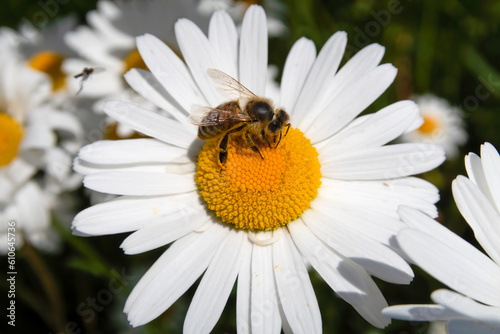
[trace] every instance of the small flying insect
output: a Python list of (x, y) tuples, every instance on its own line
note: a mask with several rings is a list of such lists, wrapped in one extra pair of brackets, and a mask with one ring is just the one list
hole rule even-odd
[(208, 69), (207, 74), (214, 80), (216, 89), (230, 101), (221, 104), (215, 108), (204, 106), (196, 106), (189, 117), (190, 124), (198, 125), (198, 137), (203, 140), (219, 137), (219, 163), (222, 167), (227, 162), (227, 148), (230, 135), (236, 135), (241, 136), (255, 153), (259, 154), (262, 159), (264, 159), (256, 143), (267, 144), (271, 147), (277, 148), (281, 141), (283, 129), (286, 128), (285, 137), (290, 127), (289, 116), (286, 111), (280, 108), (275, 109), (271, 100), (257, 96), (235, 79), (220, 70)]
[(82, 71), (82, 72), (73, 76), (75, 79), (81, 77), (79, 89), (76, 94), (77, 95), (80, 93), (83, 88), (84, 81), (85, 81), (89, 78), (91, 74), (103, 72), (105, 68), (101, 67), (88, 67), (90, 68), (85, 67)]

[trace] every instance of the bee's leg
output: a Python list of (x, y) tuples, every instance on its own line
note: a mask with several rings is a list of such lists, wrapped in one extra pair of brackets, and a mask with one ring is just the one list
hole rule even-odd
[[(276, 148), (277, 148), (281, 141), (282, 137), (282, 131), (280, 131), (279, 139), (275, 147)], [(290, 123), (286, 125), (287, 128), (284, 136), (286, 136), (288, 132), (290, 127)]]
[(289, 122), (286, 126), (287, 128), (285, 135), (285, 137), (288, 133), (289, 129), (291, 125)]
[(259, 153), (260, 156), (263, 160), (264, 158), (259, 150), (253, 141), (250, 137), (248, 133), (249, 132), (245, 132), (245, 138), (247, 142), (250, 147), (254, 152)]
[(272, 146), (268, 139), (267, 140), (266, 134), (264, 128), (261, 132), (261, 134), (263, 141), (267, 143), (268, 144), (271, 149), (272, 147)]
[(280, 131), (279, 136), (279, 138), (275, 147), (273, 148), (277, 148), (279, 145), (281, 141), (282, 137), (282, 131)]
[(219, 143), (219, 162), (222, 166), (226, 163), (227, 159), (227, 148), (229, 137), (229, 135), (235, 132), (242, 130), (245, 126), (241, 126), (236, 128), (235, 128), (228, 131), (226, 133)]

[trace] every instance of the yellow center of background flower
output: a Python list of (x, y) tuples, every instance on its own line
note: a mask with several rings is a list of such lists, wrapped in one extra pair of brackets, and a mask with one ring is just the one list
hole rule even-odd
[(236, 228), (255, 230), (273, 230), (290, 222), (297, 218), (310, 206), (310, 202), (316, 197), (321, 183), (320, 164), (318, 160), (318, 153), (301, 131), (292, 127), (277, 148), (271, 148), (267, 145), (260, 145), (259, 149), (264, 159), (250, 149), (247, 143), (236, 136), (232, 136), (229, 141), (227, 162), (222, 170), (219, 164), (219, 138), (207, 140), (198, 157), (197, 172), (195, 177), (201, 194), (210, 209), (226, 223), (235, 225)]
[(124, 60), (123, 68), (124, 68), (123, 72), (124, 74), (133, 68), (137, 68), (145, 70), (149, 70), (148, 69), (139, 52), (137, 49), (135, 49), (127, 55)]
[(0, 167), (3, 167), (7, 165), (16, 157), (19, 145), (21, 141), (22, 137), (22, 129), (20, 125), (12, 118), (8, 115), (4, 113), (0, 112)]
[(56, 91), (66, 87), (66, 75), (62, 72), (61, 66), (64, 60), (63, 56), (53, 51), (42, 51), (32, 56), (28, 61), (28, 65), (32, 68), (38, 71), (45, 73), (51, 77), (52, 83), (52, 90)]
[(435, 117), (423, 115), (423, 117), (422, 115), (424, 121), (420, 128), (419, 127), (418, 131), (424, 134), (431, 134), (435, 132), (440, 126), (440, 121)]

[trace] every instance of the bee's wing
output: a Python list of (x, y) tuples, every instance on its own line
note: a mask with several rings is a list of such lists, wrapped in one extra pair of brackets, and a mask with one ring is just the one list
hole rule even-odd
[(258, 97), (235, 79), (223, 72), (219, 70), (215, 69), (208, 69), (207, 73), (211, 79), (212, 78), (215, 84), (216, 89), (225, 97), (229, 100), (239, 100), (243, 99), (245, 100), (254, 99)]
[(103, 67), (98, 66), (96, 67), (91, 68), (93, 69), (92, 74), (95, 74), (104, 72), (106, 69)]
[(234, 111), (218, 109), (205, 106), (194, 105), (188, 118), (189, 123), (199, 126), (209, 126), (229, 123), (230, 122), (250, 122), (251, 120), (247, 114), (234, 112)]

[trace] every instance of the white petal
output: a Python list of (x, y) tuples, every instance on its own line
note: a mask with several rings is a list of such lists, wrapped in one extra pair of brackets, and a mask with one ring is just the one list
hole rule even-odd
[[(68, 153), (64, 150), (59, 147), (55, 147), (48, 150), (45, 155), (46, 165), (45, 171), (48, 179), (54, 181), (58, 185), (57, 187), (61, 186), (64, 182), (68, 180), (69, 175), (72, 170), (72, 162), (70, 157)], [(49, 185), (47, 184), (44, 186), (49, 187)], [(80, 186), (80, 184), (77, 185)]]
[(492, 196), (498, 212), (500, 212), (500, 156), (494, 146), (489, 143), (486, 143), (481, 146), (481, 159), (483, 168), (489, 189)]
[(445, 159), (444, 153), (443, 149), (438, 146), (427, 144), (397, 144), (347, 153), (337, 156), (320, 157), (322, 175), (333, 179), (358, 180), (393, 179), (421, 173), (431, 170), (441, 164)]
[(55, 145), (56, 137), (54, 133), (50, 128), (46, 121), (42, 123), (32, 124), (27, 127), (25, 132), (19, 149), (22, 155), (30, 152), (24, 152), (22, 151), (40, 150), (44, 150)]
[(170, 144), (184, 148), (189, 148), (195, 138), (192, 131), (184, 130), (187, 127), (176, 121), (151, 111), (135, 105), (120, 101), (107, 101), (104, 105), (104, 111), (110, 116), (118, 121), (130, 126), (135, 130), (149, 136), (160, 140)]
[(187, 312), (185, 319), (183, 333), (209, 333), (216, 324), (223, 310), (236, 279), (245, 251), (244, 247), (250, 245), (242, 240), (247, 237), (246, 231), (231, 229), (224, 240), (223, 240), (209, 265), (198, 287)]
[(351, 304), (360, 304), (368, 298), (365, 292), (367, 288), (363, 280), (353, 268), (356, 264), (325, 246), (303, 223), (300, 219), (292, 222), (287, 225), (293, 240), (304, 257), (313, 267), (327, 283), (342, 299)]
[(64, 35), (64, 40), (70, 48), (77, 51), (80, 56), (89, 60), (93, 63), (114, 69), (120, 68), (121, 64), (117, 58), (109, 55), (108, 53), (103, 51), (108, 49), (107, 45), (108, 41), (95, 33), (92, 29), (86, 26), (81, 26), (73, 31), (71, 31)]
[(78, 173), (84, 175), (88, 175), (97, 173), (110, 171), (111, 172), (141, 172), (156, 173), (185, 174), (190, 174), (194, 175), (196, 172), (196, 165), (194, 162), (184, 163), (152, 163), (130, 164), (95, 164), (80, 160), (79, 158), (75, 158), (73, 165), (73, 169)]
[(0, 176), (0, 203), (4, 204), (2, 203), (8, 202), (11, 200), (13, 192), (17, 189), (11, 180), (1, 173)]
[(339, 70), (330, 86), (323, 88), (326, 90), (337, 93), (341, 87), (351, 85), (360, 79), (373, 69), (375, 69), (380, 62), (385, 52), (385, 48), (377, 43), (371, 44), (365, 47), (357, 53)]
[(217, 56), (207, 38), (199, 28), (191, 21), (187, 19), (181, 19), (176, 22), (175, 27), (176, 36), (180, 49), (193, 77), (205, 98), (209, 106), (215, 107), (222, 103), (224, 98), (218, 93), (212, 80), (207, 74), (207, 69), (221, 67), (218, 60)]
[(374, 181), (353, 181), (335, 180), (323, 178), (321, 187), (317, 196), (326, 197), (333, 202), (358, 206), (367, 210), (390, 216), (399, 219), (397, 210), (400, 205), (405, 205), (419, 209), (432, 217), (437, 217), (437, 209), (433, 203), (438, 201), (439, 197), (437, 188), (428, 182), (414, 177), (407, 177), (398, 179)]
[(483, 194), (487, 197), (490, 202), (494, 202), (489, 189), (488, 183), (487, 183), (482, 164), (481, 158), (476, 154), (472, 152), (465, 156), (465, 164), (466, 170), (470, 180), (477, 185)]
[(33, 181), (29, 181), (18, 190), (15, 194), (13, 200), (19, 212), (19, 222), (21, 223), (21, 227), (28, 235), (33, 232), (44, 231), (48, 229), (50, 225), (50, 213), (48, 204), (46, 203), (47, 199), (41, 188)]
[(80, 159), (90, 163), (99, 164), (121, 164), (175, 162), (184, 163), (190, 161), (187, 155), (187, 150), (176, 146), (172, 146), (154, 139), (137, 139), (113, 141), (99, 141), (86, 146), (81, 149), (78, 155)]
[(302, 219), (306, 224), (317, 237), (337, 252), (348, 258), (361, 266), (370, 273), (388, 282), (402, 284), (409, 284), (413, 277), (413, 273), (410, 267), (402, 258), (389, 248), (364, 235), (350, 229), (347, 222), (343, 224), (337, 221), (336, 217), (332, 217), (320, 211), (310, 209), (302, 214)]
[(137, 37), (137, 47), (144, 61), (150, 70), (167, 91), (187, 113), (190, 111), (193, 104), (202, 105), (206, 105), (207, 103), (200, 93), (198, 88), (192, 78), (186, 66), (172, 50), (157, 38), (148, 34)]
[[(178, 104), (176, 102), (159, 82), (151, 72), (141, 69), (133, 68), (123, 75), (125, 79), (130, 86), (147, 100), (155, 104), (157, 107), (166, 111), (170, 114), (178, 121), (184, 125), (189, 125), (187, 118), (188, 113)], [(185, 130), (195, 134), (197, 128), (193, 126), (186, 126)]]
[(259, 96), (265, 96), (265, 91), (267, 68), (268, 47), (267, 26), (266, 15), (262, 7), (255, 5), (251, 5), (248, 9), (242, 22), (239, 53), (239, 81), (246, 87), (255, 94)]
[(300, 128), (305, 129), (309, 119), (313, 120), (320, 112), (325, 100), (329, 98), (331, 91), (324, 89), (330, 85), (336, 73), (343, 55), (347, 42), (347, 35), (345, 31), (340, 31), (332, 35), (322, 48), (312, 66), (299, 96), (298, 96), (296, 105), (293, 111), (293, 121), (296, 126)]
[(366, 272), (365, 270), (358, 266), (353, 267), (358, 270), (358, 274), (364, 279), (365, 285), (368, 287), (366, 292), (368, 297), (364, 303), (358, 304), (351, 304), (361, 316), (367, 321), (374, 326), (379, 328), (383, 328), (390, 324), (391, 321), (389, 317), (381, 313), (383, 309), (388, 306), (387, 302), (384, 297), (382, 293), (373, 280)]
[(373, 114), (368, 115), (363, 122), (355, 126), (345, 128), (335, 135), (316, 146), (319, 147), (318, 153), (323, 156), (334, 156), (350, 150), (358, 150), (364, 148), (371, 148), (384, 145), (404, 133), (415, 119), (420, 118), (417, 105), (412, 101), (400, 101), (389, 106)]
[(155, 217), (148, 221), (144, 221), (140, 228), (125, 239), (120, 246), (124, 251), (124, 253), (130, 255), (142, 253), (168, 244), (182, 237), (207, 223), (210, 219), (204, 210), (198, 210), (185, 205), (171, 208), (169, 213), (160, 217)]
[(495, 326), (487, 324), (472, 320), (457, 319), (449, 322), (446, 327), (449, 334), (468, 334), (472, 333), (477, 334), (495, 334), (500, 332), (500, 326)]
[(65, 111), (51, 110), (47, 114), (49, 126), (53, 129), (55, 129), (63, 132), (67, 135), (71, 135), (72, 137), (80, 139), (83, 135), (83, 129), (79, 121), (71, 114)]
[(11, 181), (14, 186), (18, 186), (25, 183), (29, 179), (36, 173), (36, 168), (31, 164), (27, 162), (23, 159), (18, 157), (13, 160), (9, 165), (1, 169), (0, 168), (0, 173), (4, 175)]
[(134, 48), (134, 42), (133, 38), (129, 35), (121, 31), (121, 29), (117, 29), (109, 18), (103, 15), (102, 15), (100, 11), (91, 11), (86, 14), (86, 19), (89, 25), (100, 32), (96, 36), (103, 35), (111, 39), (118, 47)]
[(374, 102), (389, 86), (393, 81), (397, 73), (396, 68), (389, 64), (384, 64), (370, 71), (362, 78), (351, 85), (344, 86), (339, 90), (338, 95), (330, 96), (324, 107), (313, 117), (307, 117), (307, 123), (301, 124), (300, 128), (304, 131), (313, 144), (330, 137), (350, 122), (366, 108)]
[(134, 327), (142, 325), (156, 318), (172, 305), (198, 278), (205, 270), (229, 230), (217, 224), (213, 224), (211, 228), (203, 232), (193, 232), (172, 244), (169, 248), (155, 263), (141, 279), (128, 297), (124, 310), (128, 315), (128, 319)]
[(236, 310), (237, 332), (240, 334), (251, 334), (251, 320), (250, 316), (251, 300), (250, 294), (251, 290), (251, 261), (252, 245), (248, 239), (242, 240), (249, 245), (245, 247), (249, 250), (242, 257), (242, 263), (239, 271), (238, 278), (237, 289)]
[(432, 300), (437, 303), (462, 315), (472, 319), (491, 324), (493, 324), (500, 327), (500, 307), (493, 307), (482, 304), (462, 295), (452, 291), (444, 289), (440, 289), (433, 292), (431, 295)]
[[(330, 92), (330, 98), (331, 100), (339, 98), (343, 94), (344, 90), (364, 78), (370, 72), (375, 69), (381, 60), (385, 52), (385, 48), (378, 44), (371, 44), (364, 48), (352, 57), (338, 72), (329, 86), (322, 88), (326, 91)], [(322, 109), (326, 106), (323, 104)]]
[(350, 228), (388, 246), (392, 244), (391, 241), (400, 230), (406, 227), (404, 223), (398, 219), (386, 214), (367, 209), (353, 203), (344, 203), (336, 201), (320, 193), (311, 204), (311, 209), (322, 211), (335, 217), (340, 222), (344, 224), (348, 224)]
[(282, 107), (294, 118), (295, 105), (304, 83), (316, 58), (316, 49), (314, 43), (310, 40), (303, 37), (295, 42), (288, 55), (284, 66), (281, 84), (281, 94), (279, 104)]
[[(474, 231), (475, 236), (483, 248), (490, 256), (494, 260), (500, 265), (500, 215), (493, 205), (474, 183), (460, 174), (452, 183), (452, 189), (454, 198), (459, 211)], [(500, 173), (500, 169), (494, 172)]]
[(189, 207), (195, 207), (198, 196), (195, 192), (192, 193), (179, 195), (158, 197), (135, 197), (125, 196), (92, 206), (82, 211), (76, 215), (71, 227), (75, 230), (88, 235), (99, 235), (114, 234), (133, 231), (157, 219), (162, 220), (172, 212), (175, 208), (180, 206)]
[(109, 171), (87, 175), (83, 182), (85, 187), (99, 192), (122, 195), (150, 196), (175, 194), (188, 192), (196, 190), (196, 185), (192, 174), (183, 175), (159, 173), (114, 171)]
[(395, 319), (414, 321), (446, 321), (458, 318), (460, 314), (452, 310), (446, 308), (441, 305), (431, 305), (433, 304), (425, 305), (416, 305), (411, 304), (407, 305), (400, 305), (392, 306), (385, 308), (382, 312), (383, 314)]
[(300, 255), (285, 229), (277, 229), (280, 239), (273, 244), (273, 264), (278, 293), (280, 302), (286, 317), (287, 321), (294, 333), (321, 333), (322, 329), (320, 312), (308, 274), (307, 270)]
[(234, 78), (238, 78), (238, 70), (237, 66), (238, 62), (238, 34), (233, 20), (226, 11), (220, 10), (213, 14), (210, 21), (209, 32), (209, 40), (219, 60), (219, 69)]
[(273, 264), (272, 259), (273, 255), (271, 246), (260, 246), (255, 244), (253, 247), (252, 256), (251, 289), (251, 303), (250, 307), (251, 311), (250, 315), (251, 323), (251, 333), (280, 333), (281, 329), (281, 317), (279, 312), (279, 308), (273, 270)]
[[(459, 292), (486, 304), (495, 305), (500, 305), (500, 268), (490, 259), (471, 245), (427, 216), (414, 209), (403, 207), (399, 210), (403, 220), (413, 228), (401, 231), (397, 238), (399, 245), (415, 263), (425, 270), (438, 280)], [(425, 232), (420, 230), (426, 228)]]

